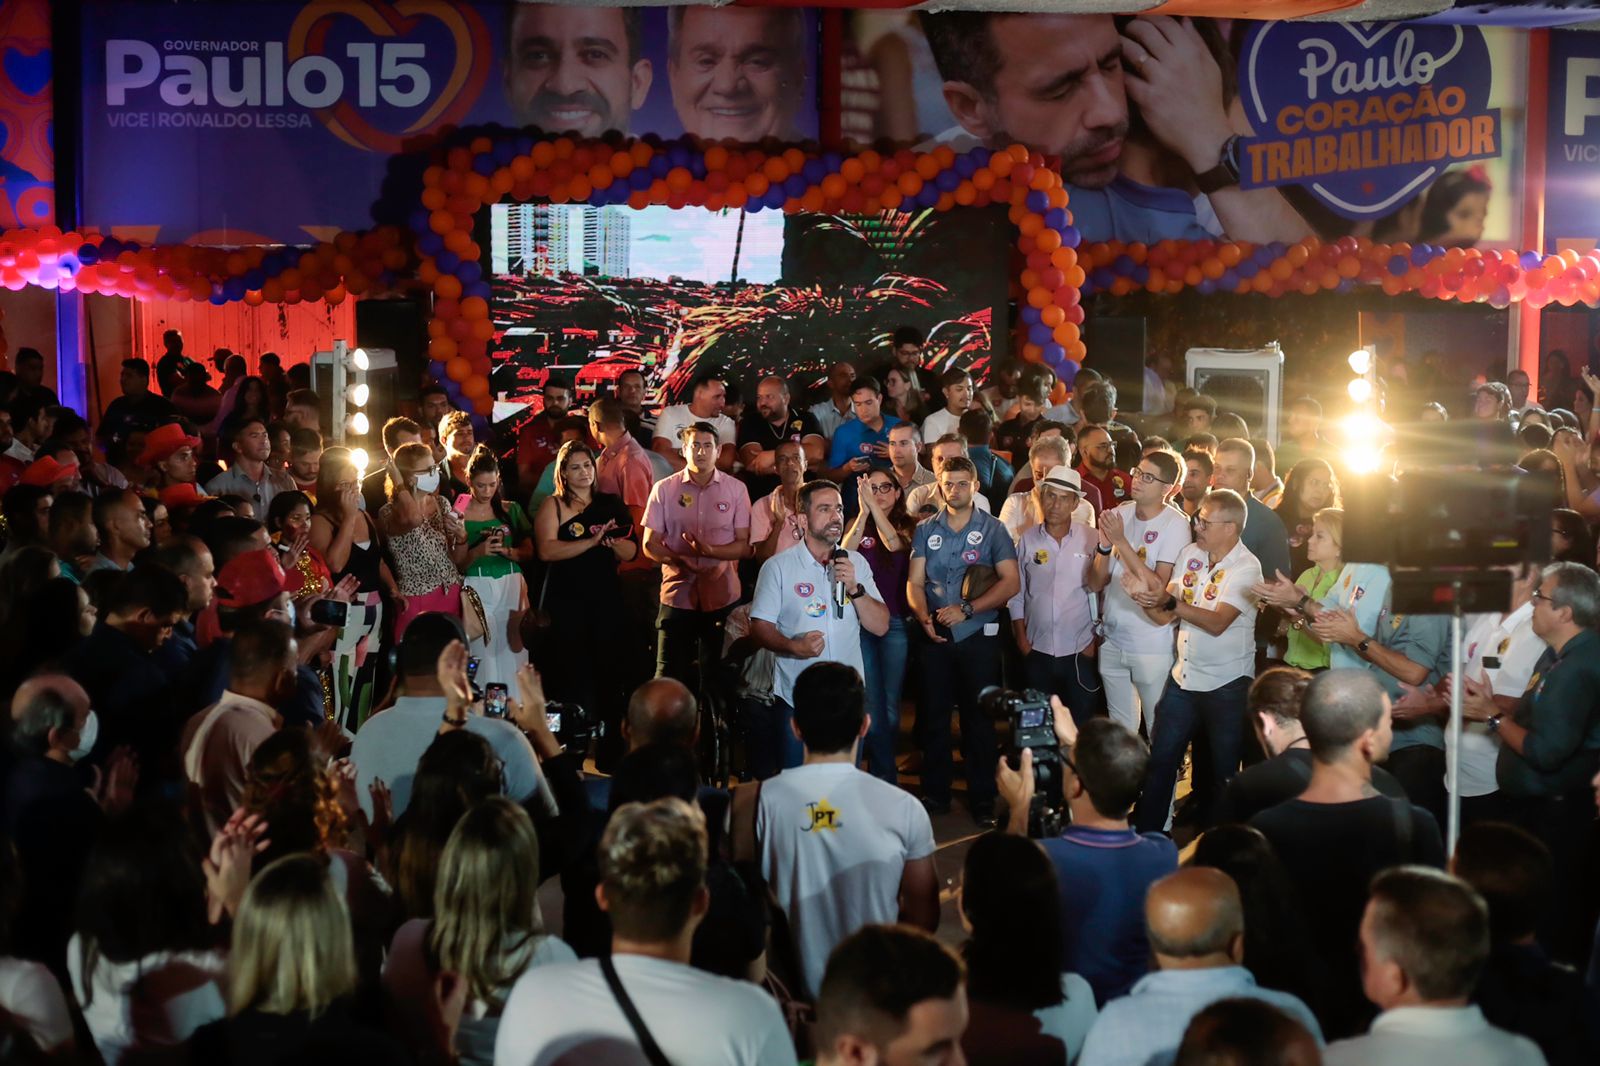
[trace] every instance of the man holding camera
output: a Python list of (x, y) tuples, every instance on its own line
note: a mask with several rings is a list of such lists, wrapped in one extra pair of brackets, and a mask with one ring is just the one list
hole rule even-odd
[(1178, 555), (1169, 585), (1158, 591), (1145, 586), (1131, 596), (1158, 626), (1178, 621), (1177, 660), (1156, 712), (1150, 767), (1134, 821), (1141, 831), (1161, 831), (1167, 823), (1184, 751), (1201, 727), (1209, 738), (1212, 772), (1208, 784), (1217, 794), (1196, 798), (1208, 812), (1238, 768), (1243, 748), (1248, 689), (1255, 672), (1254, 626), (1258, 608), (1249, 591), (1262, 577), (1261, 565), (1241, 541), (1247, 514), (1245, 501), (1236, 491), (1216, 488), (1202, 498), (1194, 525), (1196, 540)]
[(975, 465), (963, 455), (947, 459), (937, 479), (945, 507), (920, 524), (914, 533), (907, 588), (908, 607), (930, 641), (921, 654), (924, 746), (923, 802), (932, 814), (949, 810), (952, 771), (951, 711), (959, 708), (971, 810), (976, 822), (986, 828), (993, 825), (994, 774), (997, 752), (994, 729), (979, 708), (978, 693), (999, 681), (1000, 653), (998, 611), (1020, 588), (1015, 548), (1001, 521), (974, 506), (978, 482)]
[(840, 489), (830, 481), (814, 480), (800, 487), (798, 498), (799, 515), (804, 524), (804, 539), (772, 556), (761, 568), (751, 607), (751, 635), (757, 644), (775, 653), (773, 688), (778, 721), (767, 732), (778, 750), (751, 754), (752, 765), (765, 769), (798, 767), (805, 752), (793, 730), (795, 681), (806, 667), (820, 661), (840, 662), (864, 674), (860, 643), (861, 628), (881, 637), (888, 630), (889, 614), (865, 559), (857, 552), (843, 550), (844, 510)]
[[(1062, 912), (1063, 969), (1083, 976), (1090, 983), (1099, 1005), (1124, 994), (1148, 971), (1149, 959), (1143, 903), (1148, 886), (1177, 869), (1177, 851), (1172, 841), (1158, 833), (1140, 834), (1129, 827), (1128, 816), (1144, 784), (1150, 752), (1140, 737), (1108, 718), (1091, 718), (1080, 730), (1059, 697), (1051, 697), (1052, 719), (1060, 754), (1062, 798), (1070, 814), (1070, 824), (1057, 836), (1040, 842), (1057, 871)], [(996, 786), (1009, 811), (1006, 832), (1026, 836), (1035, 787), (1033, 751), (1023, 749), (1017, 771), (1000, 761)]]

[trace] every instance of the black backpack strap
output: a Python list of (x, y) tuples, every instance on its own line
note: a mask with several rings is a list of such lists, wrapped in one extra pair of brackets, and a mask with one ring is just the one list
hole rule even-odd
[(599, 959), (602, 972), (613, 995), (633, 1031), (646, 1058), (652, 1066), (672, 1066), (648, 1029), (622, 984), (609, 954)]

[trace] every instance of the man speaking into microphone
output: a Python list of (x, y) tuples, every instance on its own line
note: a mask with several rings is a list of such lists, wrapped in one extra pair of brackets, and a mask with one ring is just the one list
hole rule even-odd
[(804, 750), (792, 726), (794, 682), (805, 668), (817, 661), (836, 661), (863, 673), (860, 639), (861, 627), (878, 636), (886, 634), (891, 619), (865, 559), (858, 553), (840, 548), (844, 527), (844, 505), (838, 486), (827, 480), (814, 480), (800, 487), (797, 502), (804, 533), (802, 540), (770, 557), (761, 568), (751, 606), (751, 636), (760, 646), (775, 652), (773, 691), (776, 697), (770, 722), (747, 724), (751, 768), (759, 779), (801, 764)]

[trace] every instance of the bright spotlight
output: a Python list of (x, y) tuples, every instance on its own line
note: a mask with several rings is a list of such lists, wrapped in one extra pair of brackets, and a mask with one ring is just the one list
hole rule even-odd
[(1371, 382), (1366, 377), (1358, 377), (1350, 380), (1347, 386), (1347, 392), (1350, 399), (1357, 404), (1365, 404), (1372, 398), (1373, 390)]
[(1371, 353), (1365, 349), (1353, 351), (1348, 358), (1348, 363), (1352, 372), (1358, 375), (1364, 375), (1368, 373), (1372, 365)]
[(1341, 421), (1341, 434), (1343, 438), (1342, 462), (1345, 468), (1353, 474), (1367, 474), (1378, 470), (1383, 462), (1383, 449), (1389, 428), (1377, 417), (1367, 412), (1356, 412)]
[(356, 407), (361, 408), (366, 406), (370, 396), (370, 391), (369, 386), (365, 383), (357, 383), (351, 391), (351, 401)]
[(365, 413), (359, 411), (352, 415), (349, 421), (349, 427), (352, 433), (358, 436), (362, 436), (368, 433), (369, 427), (369, 422)]
[(364, 349), (358, 347), (352, 351), (352, 360), (353, 364), (357, 370), (364, 371), (369, 370), (369, 360), (367, 354)]
[(358, 474), (358, 478), (366, 471), (369, 461), (368, 455), (364, 449), (356, 448), (351, 451), (349, 457), (352, 464), (356, 469)]

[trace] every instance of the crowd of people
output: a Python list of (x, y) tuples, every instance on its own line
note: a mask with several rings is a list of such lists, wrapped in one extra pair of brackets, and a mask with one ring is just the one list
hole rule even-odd
[[(930, 367), (917, 332), (901, 329), (877, 366), (832, 365), (811, 397), (782, 376), (741, 383), (708, 371), (656, 411), (637, 369), (592, 398), (550, 375), (527, 419), (491, 439), (433, 383), (381, 425), (370, 461), (323, 439), (324, 401), (273, 353), (193, 361), (174, 331), (160, 360), (124, 362), (120, 392), (94, 424), (57, 401), (27, 348), (0, 382), (0, 647), (11, 739), (0, 762), (0, 1057), (7, 1061), (274, 1063), (311, 1061), (690, 1064), (1042, 1064), (1587, 1063), (1600, 1060), (1600, 840), (1600, 580), (1590, 522), (1600, 521), (1600, 426), (1528, 399), (1528, 380), (1478, 383), (1462, 421), (1515, 469), (1556, 471), (1550, 566), (1517, 569), (1507, 610), (1468, 616), (1456, 679), (1447, 617), (1397, 612), (1390, 569), (1345, 557), (1340, 458), (1312, 396), (1292, 400), (1277, 447), (1209, 396), (1147, 377), (1142, 411), (1120, 412), (1116, 385), (1087, 367), (1065, 383), (1040, 366)], [(940, 869), (937, 840), (974, 826), (960, 869)], [(1460, 745), (1446, 726), (1453, 683), (1463, 694)], [(1441, 831), (1454, 804), (1463, 830), (1452, 855)], [(1025, 714), (1054, 741), (1017, 744)]]

